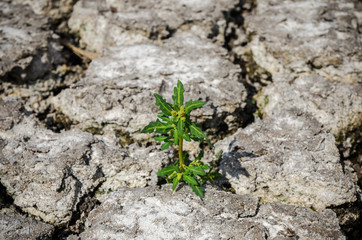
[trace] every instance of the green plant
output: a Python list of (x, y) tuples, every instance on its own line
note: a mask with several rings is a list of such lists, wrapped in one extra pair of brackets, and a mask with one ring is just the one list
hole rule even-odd
[(184, 107), (184, 88), (182, 82), (178, 81), (177, 85), (174, 89), (174, 94), (172, 97), (174, 103), (170, 104), (158, 94), (154, 94), (156, 101), (156, 105), (160, 108), (161, 112), (157, 114), (158, 118), (155, 122), (151, 122), (141, 130), (142, 133), (156, 133), (161, 134), (153, 138), (157, 141), (164, 142), (161, 146), (161, 150), (164, 150), (170, 147), (171, 145), (178, 146), (178, 153), (179, 157), (176, 162), (164, 168), (157, 172), (158, 176), (165, 178), (168, 183), (172, 183), (172, 189), (175, 190), (179, 183), (183, 181), (187, 183), (192, 189), (195, 194), (201, 198), (203, 198), (203, 192), (202, 185), (208, 182), (213, 183), (214, 179), (218, 178), (220, 174), (214, 171), (212, 167), (202, 162), (201, 159), (204, 153), (202, 150), (193, 161), (189, 160), (187, 152), (183, 150), (183, 140), (189, 141), (193, 140), (199, 142), (206, 141), (213, 148), (209, 140), (196, 123), (193, 123), (190, 119), (190, 112), (195, 109), (199, 108), (206, 104), (206, 102), (189, 100)]

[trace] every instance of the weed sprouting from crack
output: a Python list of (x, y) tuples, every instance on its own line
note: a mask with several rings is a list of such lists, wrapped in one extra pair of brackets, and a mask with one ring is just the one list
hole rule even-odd
[(161, 151), (168, 148), (172, 145), (178, 146), (179, 159), (176, 162), (164, 168), (157, 172), (157, 175), (165, 179), (167, 182), (172, 183), (172, 189), (175, 190), (180, 182), (185, 182), (189, 185), (196, 195), (203, 199), (204, 195), (202, 185), (217, 179), (221, 175), (213, 170), (213, 167), (203, 163), (201, 159), (204, 153), (202, 150), (199, 154), (193, 161), (189, 160), (187, 152), (183, 150), (183, 140), (189, 141), (206, 142), (213, 148), (213, 147), (209, 140), (196, 123), (193, 123), (190, 118), (190, 114), (192, 110), (199, 108), (206, 104), (206, 102), (189, 100), (184, 107), (184, 90), (182, 82), (178, 81), (177, 85), (174, 89), (174, 94), (172, 98), (174, 102), (173, 104), (167, 102), (162, 96), (155, 94), (156, 104), (161, 110), (156, 121), (150, 123), (142, 129), (141, 133), (157, 133), (161, 135), (153, 137), (157, 141), (164, 142), (161, 147)]

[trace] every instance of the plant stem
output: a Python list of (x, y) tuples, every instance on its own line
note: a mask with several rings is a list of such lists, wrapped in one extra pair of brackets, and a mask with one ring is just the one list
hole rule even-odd
[(183, 139), (181, 135), (179, 138), (179, 159), (180, 169), (183, 173), (184, 158), (183, 160)]

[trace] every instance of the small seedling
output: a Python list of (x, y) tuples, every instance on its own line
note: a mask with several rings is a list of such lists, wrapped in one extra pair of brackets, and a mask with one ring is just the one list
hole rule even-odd
[(199, 142), (206, 141), (213, 148), (209, 140), (196, 123), (193, 123), (190, 119), (190, 114), (192, 110), (199, 108), (206, 104), (206, 102), (189, 100), (184, 107), (184, 90), (182, 82), (178, 81), (177, 85), (174, 89), (173, 104), (168, 103), (163, 97), (155, 93), (156, 105), (160, 108), (161, 112), (157, 114), (158, 118), (155, 122), (150, 122), (147, 126), (142, 129), (141, 133), (157, 133), (160, 135), (153, 137), (157, 141), (164, 142), (161, 146), (161, 150), (164, 150), (170, 147), (171, 145), (178, 146), (178, 153), (179, 157), (176, 162), (164, 168), (157, 172), (158, 176), (165, 178), (168, 183), (172, 183), (172, 188), (174, 191), (180, 182), (186, 182), (192, 189), (195, 194), (201, 198), (204, 197), (202, 185), (208, 182), (208, 181), (213, 184), (213, 180), (221, 175), (213, 170), (213, 167), (203, 163), (201, 159), (204, 153), (202, 150), (193, 161), (189, 160), (187, 152), (183, 150), (183, 140), (189, 141), (193, 140)]

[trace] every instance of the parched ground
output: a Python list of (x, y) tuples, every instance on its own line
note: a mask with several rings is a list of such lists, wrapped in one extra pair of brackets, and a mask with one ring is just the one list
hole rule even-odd
[[(362, 5), (360, 1), (256, 0), (171, 1), (167, 0), (137, 1), (63, 0), (17, 1), (3, 0), (0, 7), (0, 239), (301, 239), (361, 239), (361, 208), (362, 164), (361, 140), (362, 118), (361, 53)], [(208, 103), (191, 116), (209, 136), (216, 149), (193, 143), (184, 144), (192, 156), (205, 147), (204, 161), (213, 164), (222, 176), (213, 187), (205, 185), (205, 199), (198, 199), (186, 185), (182, 185), (174, 192), (155, 173), (177, 159), (177, 154), (171, 148), (163, 152), (150, 134), (141, 134), (140, 130), (149, 122), (156, 119), (157, 111), (153, 94), (158, 93), (170, 101), (176, 81), (181, 79), (185, 88), (185, 100), (202, 100)]]

